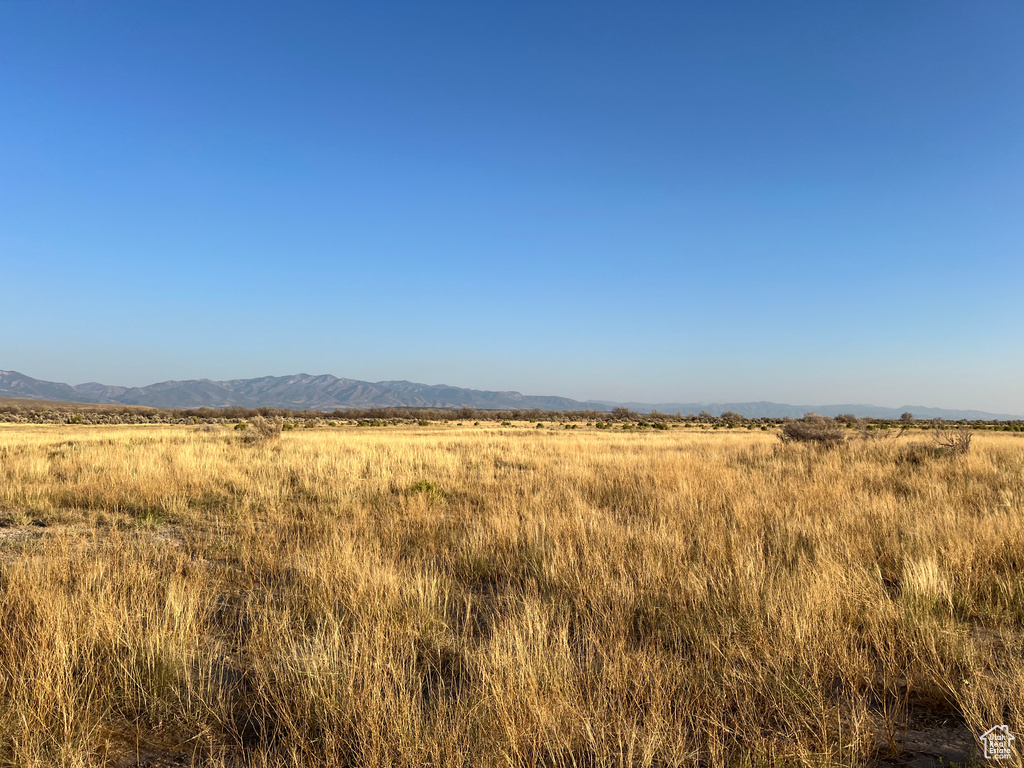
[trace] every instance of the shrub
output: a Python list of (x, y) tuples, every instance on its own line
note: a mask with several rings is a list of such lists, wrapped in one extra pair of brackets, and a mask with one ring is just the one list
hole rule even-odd
[(280, 438), (284, 425), (283, 419), (279, 417), (268, 418), (257, 414), (250, 421), (242, 436), (243, 443), (260, 443), (269, 442)]
[(427, 420), (419, 420), (418, 422), (418, 426), (424, 427), (425, 426), (429, 426), (430, 422)]
[(720, 420), (730, 427), (732, 427), (742, 423), (745, 419), (742, 415), (736, 412), (730, 410), (721, 414), (719, 418)]
[(955, 428), (946, 428), (940, 423), (935, 422), (933, 426), (935, 431), (932, 435), (932, 440), (941, 451), (955, 455), (966, 455), (970, 450), (972, 438), (972, 430), (966, 423)]
[(799, 420), (789, 419), (783, 424), (779, 438), (784, 443), (798, 442), (818, 444), (827, 447), (834, 447), (844, 442), (845, 438), (843, 427), (839, 426), (832, 420), (816, 414), (810, 413)]

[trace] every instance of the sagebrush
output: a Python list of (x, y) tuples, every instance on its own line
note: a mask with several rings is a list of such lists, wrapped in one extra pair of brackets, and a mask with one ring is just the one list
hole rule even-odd
[(831, 419), (815, 414), (809, 414), (801, 419), (788, 419), (783, 423), (779, 436), (784, 443), (812, 443), (827, 447), (834, 447), (844, 442), (846, 437), (843, 425)]

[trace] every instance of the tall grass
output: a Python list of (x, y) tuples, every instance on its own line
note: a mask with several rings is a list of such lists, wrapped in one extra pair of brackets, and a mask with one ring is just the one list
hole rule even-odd
[(1024, 731), (1024, 439), (1013, 435), (979, 435), (969, 455), (903, 459), (899, 442), (852, 442), (835, 451), (781, 443), (768, 434), (479, 429), (295, 430), (267, 443), (246, 444), (232, 431), (210, 433), (170, 427), (11, 427), (0, 433), (0, 622), (0, 763), (23, 766), (193, 763), (212, 765), (602, 765), (863, 765), (900, 752), (902, 731), (938, 717), (979, 733), (998, 723)]

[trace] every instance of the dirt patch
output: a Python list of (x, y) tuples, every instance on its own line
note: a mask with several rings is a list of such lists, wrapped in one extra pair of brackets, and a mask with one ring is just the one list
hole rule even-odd
[[(10, 560), (25, 553), (26, 547), (33, 547), (56, 538), (62, 538), (84, 544), (91, 542), (92, 546), (102, 545), (105, 536), (95, 537), (97, 530), (102, 530), (83, 522), (74, 524), (48, 524), (44, 521), (36, 520), (23, 524), (13, 524), (8, 520), (0, 523), (0, 561)], [(178, 548), (184, 544), (184, 538), (179, 526), (175, 524), (166, 524), (151, 530), (137, 530), (135, 535), (148, 537), (156, 544)]]
[[(886, 757), (878, 762), (879, 768), (948, 768), (951, 764), (968, 765), (975, 765), (983, 763), (981, 750), (977, 738), (964, 725), (950, 724), (928, 726), (902, 731), (897, 735), (896, 742), (901, 751), (899, 755)], [(883, 753), (889, 749), (885, 745)]]

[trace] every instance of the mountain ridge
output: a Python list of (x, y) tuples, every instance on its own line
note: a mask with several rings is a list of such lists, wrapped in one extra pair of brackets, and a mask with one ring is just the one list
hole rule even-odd
[(471, 407), (487, 410), (605, 411), (622, 406), (638, 412), (695, 413), (706, 411), (716, 416), (730, 410), (750, 418), (765, 417), (773, 418), (800, 417), (810, 410), (829, 417), (848, 413), (859, 417), (896, 418), (908, 410), (918, 418), (990, 420), (1013, 420), (1021, 417), (968, 409), (948, 409), (909, 405), (892, 408), (867, 404), (792, 405), (767, 401), (721, 403), (683, 402), (662, 403), (618, 402), (595, 400), (580, 401), (560, 396), (525, 395), (515, 390), (496, 391), (470, 389), (443, 384), (431, 385), (402, 380), (373, 382), (337, 377), (330, 374), (300, 374), (219, 381), (210, 379), (169, 380), (140, 387), (129, 387), (89, 382), (77, 385), (35, 379), (15, 371), (0, 370), (0, 397), (114, 405), (133, 405), (167, 408), (227, 407), (231, 406), (330, 411), (351, 408), (396, 407), (445, 408)]

